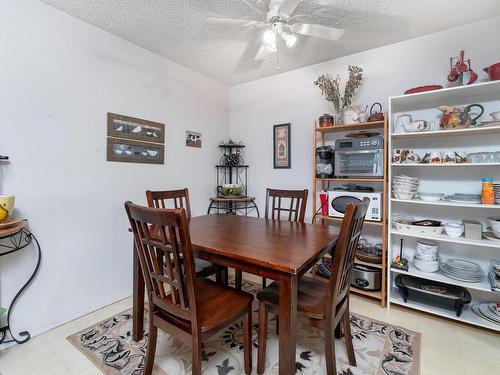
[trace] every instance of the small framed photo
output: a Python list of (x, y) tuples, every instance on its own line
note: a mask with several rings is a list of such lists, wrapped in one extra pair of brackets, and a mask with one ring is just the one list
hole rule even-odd
[(273, 157), (275, 169), (282, 169), (291, 168), (291, 123), (285, 124), (273, 125), (273, 149), (274, 157)]
[(186, 138), (185, 142), (187, 147), (191, 147), (200, 148), (202, 147), (202, 136), (200, 132), (188, 131), (186, 131)]

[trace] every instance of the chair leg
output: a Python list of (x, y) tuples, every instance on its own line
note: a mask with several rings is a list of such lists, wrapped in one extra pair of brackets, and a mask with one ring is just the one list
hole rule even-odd
[(279, 335), (279, 315), (276, 315), (275, 323), (275, 327), (276, 335), (280, 336)]
[(223, 271), (224, 281), (224, 285), (227, 286), (229, 285), (229, 272), (228, 267), (224, 267), (224, 273)]
[(267, 287), (266, 286), (267, 282), (266, 283), (266, 278), (262, 278), (262, 287), (263, 289)]
[(246, 374), (251, 374), (252, 370), (252, 306), (250, 302), (247, 311), (243, 321), (243, 332), (244, 354), (244, 365)]
[(144, 375), (151, 375), (153, 370), (155, 356), (157, 340), (157, 333), (158, 329), (153, 323), (153, 318), (150, 314), (149, 330), (148, 335), (148, 342), (146, 354), (144, 371)]
[(203, 352), (202, 343), (200, 342), (198, 337), (193, 336), (192, 353), (192, 369), (191, 374), (194, 375), (201, 375), (202, 353)]
[(344, 314), (343, 319), (344, 336), (348, 357), (350, 366), (354, 366), (358, 365), (356, 363), (355, 354), (353, 346), (351, 330), (350, 321), (350, 317), (349, 308), (347, 308)]
[(325, 349), (326, 365), (327, 375), (337, 375), (336, 366), (335, 346), (334, 339), (334, 328), (329, 326), (325, 331)]
[(219, 267), (216, 271), (216, 283), (218, 284), (222, 284), (223, 282), (223, 270), (220, 268)]
[(237, 290), (241, 290), (242, 284), (242, 271), (238, 270), (235, 270), (235, 287)]
[(260, 300), (259, 307), (259, 320), (258, 343), (258, 350), (257, 373), (260, 375), (264, 373), (265, 368), (267, 336), (268, 320), (268, 316), (265, 303)]
[(337, 339), (341, 339), (342, 337), (342, 333), (341, 329), (342, 325), (340, 321), (339, 323), (335, 329), (335, 338)]

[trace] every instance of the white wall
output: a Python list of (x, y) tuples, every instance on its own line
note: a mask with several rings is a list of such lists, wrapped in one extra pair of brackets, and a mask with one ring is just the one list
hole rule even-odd
[[(236, 140), (241, 140), (246, 144), (245, 159), (249, 166), (249, 193), (256, 196), (261, 213), (264, 207), (266, 187), (285, 188), (312, 188), (313, 162), (313, 121), (326, 112), (333, 113), (333, 107), (322, 98), (320, 90), (312, 83), (318, 76), (325, 73), (341, 73), (344, 84), (348, 65), (358, 65), (364, 69), (364, 82), (355, 101), (363, 107), (377, 101), (382, 103), (386, 112), (389, 96), (400, 95), (408, 88), (428, 84), (446, 84), (450, 56), (456, 56), (460, 49), (465, 49), (466, 57), (472, 58), (472, 66), (483, 80), (487, 75), (481, 69), (500, 60), (500, 45), (497, 39), (500, 34), (500, 17), (383, 47), (239, 85), (230, 88), (231, 136)], [(288, 170), (273, 169), (272, 125), (291, 122), (291, 144), (292, 168)], [(308, 205), (308, 216), (311, 217), (311, 199)]]
[[(214, 193), (215, 176), (214, 165), (218, 158), (217, 144), (229, 134), (228, 88), (223, 85), (36, 1), (24, 0), (3, 0), (0, 4), (0, 46), (0, 153), (11, 156), (11, 163), (0, 165), (0, 194), (16, 194), (17, 215), (29, 218), (31, 229), (42, 245), (43, 259), (39, 275), (19, 301), (13, 315), (13, 327), (16, 332), (26, 329), (35, 334), (127, 296), (131, 295), (131, 239), (127, 231), (127, 221), (123, 206), (126, 199), (145, 204), (144, 190), (190, 187), (193, 214), (205, 213), (209, 196)], [(166, 123), (166, 163), (162, 166), (106, 162), (106, 115), (108, 111)], [(34, 250), (28, 250), (0, 258), (0, 304), (6, 305), (34, 267)], [(186, 148), (184, 144), (185, 130), (201, 131), (203, 135), (203, 149)]]

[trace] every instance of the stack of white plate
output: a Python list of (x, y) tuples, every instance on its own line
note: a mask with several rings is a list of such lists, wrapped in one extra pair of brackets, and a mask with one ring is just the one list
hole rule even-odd
[(417, 241), (416, 246), (416, 250), (415, 255), (413, 261), (415, 267), (424, 272), (435, 272), (439, 270), (439, 263), (438, 250), (439, 248), (438, 243), (428, 240), (422, 239)]
[(460, 259), (450, 259), (444, 263), (440, 264), (440, 270), (442, 274), (450, 278), (462, 281), (474, 283), (484, 281), (485, 273), (477, 263)]
[(480, 303), (482, 304), (477, 304), (472, 306), (472, 309), (474, 313), (475, 313), (482, 318), (487, 320), (493, 323), (500, 325), (500, 314), (497, 312), (496, 307), (496, 303)]
[(498, 204), (500, 204), (500, 184), (493, 184), (494, 190), (495, 203)]
[(394, 176), (393, 179), (392, 192), (393, 190), (394, 196), (398, 199), (403, 199), (407, 200), (412, 199), (417, 191), (419, 184), (419, 179), (403, 175), (398, 176)]
[(480, 204), (481, 202), (481, 194), (472, 194), (454, 193), (456, 194), (446, 195), (445, 200), (452, 202), (458, 203), (475, 204)]

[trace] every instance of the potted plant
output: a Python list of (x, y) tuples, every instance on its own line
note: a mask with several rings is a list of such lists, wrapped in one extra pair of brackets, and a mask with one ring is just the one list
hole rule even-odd
[(348, 123), (353, 122), (352, 115), (357, 113), (353, 105), (353, 100), (357, 90), (360, 86), (362, 82), (362, 75), (363, 71), (360, 67), (353, 65), (348, 66), (349, 77), (345, 87), (343, 96), (341, 96), (340, 85), (340, 76), (338, 75), (335, 77), (331, 74), (322, 75), (313, 83), (319, 87), (326, 100), (333, 103), (334, 109), (336, 113), (336, 124), (341, 122)]

